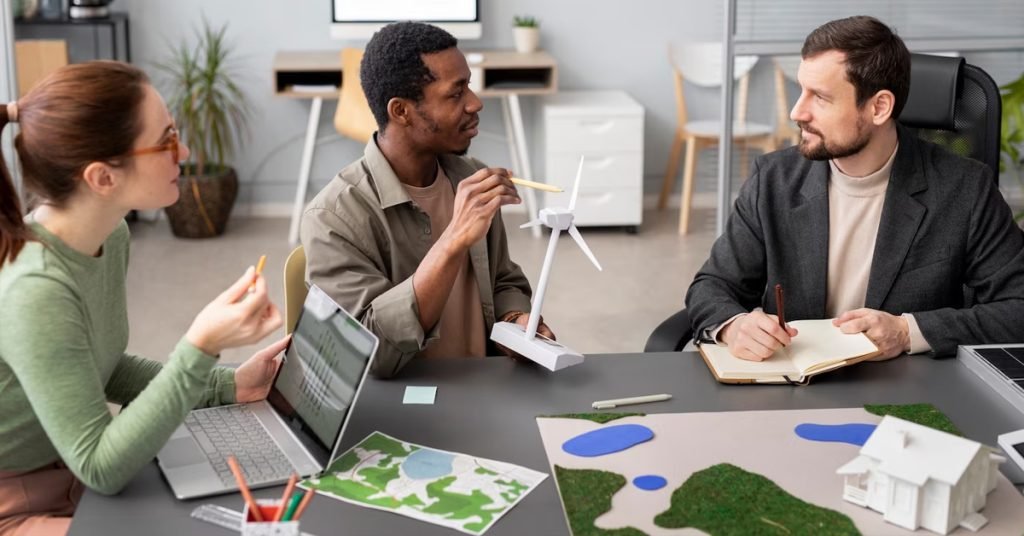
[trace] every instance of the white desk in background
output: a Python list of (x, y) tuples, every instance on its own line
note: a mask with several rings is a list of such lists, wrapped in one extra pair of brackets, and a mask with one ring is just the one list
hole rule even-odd
[[(545, 51), (525, 54), (508, 51), (466, 51), (470, 59), (479, 60), (470, 63), (474, 89), (481, 98), (501, 97), (509, 148), (514, 169), (519, 176), (533, 178), (519, 99), (520, 95), (539, 95), (555, 93), (557, 89), (557, 63)], [(300, 216), (306, 201), (310, 173), (315, 150), (316, 137), (321, 118), (323, 99), (337, 99), (342, 82), (341, 51), (278, 51), (274, 58), (273, 71), (276, 95), (285, 98), (312, 100), (300, 166), (288, 240), (291, 245), (297, 244)], [(527, 187), (525, 201), (528, 214), (535, 214), (538, 208), (535, 192)], [(531, 230), (536, 238), (540, 236), (540, 229), (536, 227)]]

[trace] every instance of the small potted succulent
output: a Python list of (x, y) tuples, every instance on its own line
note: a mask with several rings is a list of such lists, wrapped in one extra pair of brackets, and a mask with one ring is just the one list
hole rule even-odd
[(538, 50), (540, 37), (539, 32), (539, 22), (536, 18), (529, 16), (514, 16), (514, 41), (517, 52), (524, 53), (530, 53)]

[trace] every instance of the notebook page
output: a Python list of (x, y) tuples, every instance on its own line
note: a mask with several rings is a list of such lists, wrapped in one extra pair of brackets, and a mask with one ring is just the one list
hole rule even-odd
[(831, 319), (793, 321), (788, 324), (799, 332), (785, 352), (790, 356), (796, 368), (805, 374), (817, 368), (822, 368), (834, 363), (876, 352), (877, 348), (863, 333), (845, 334), (837, 327), (833, 325)]
[(789, 376), (793, 378), (800, 375), (799, 371), (784, 352), (778, 352), (768, 359), (760, 362), (741, 359), (732, 355), (727, 347), (708, 343), (700, 346), (708, 361), (712, 364), (718, 376), (724, 379), (741, 379)]

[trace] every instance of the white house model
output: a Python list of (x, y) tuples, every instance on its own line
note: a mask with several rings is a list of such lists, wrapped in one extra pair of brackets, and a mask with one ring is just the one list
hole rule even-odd
[(885, 416), (863, 446), (858, 456), (837, 470), (837, 474), (844, 475), (843, 499), (881, 512), (887, 522), (912, 530), (922, 527), (940, 534), (947, 534), (959, 526), (975, 531), (988, 522), (978, 511), (985, 507), (987, 494), (996, 488), (999, 464), (1006, 460), (991, 448), (973, 441), (890, 416)]

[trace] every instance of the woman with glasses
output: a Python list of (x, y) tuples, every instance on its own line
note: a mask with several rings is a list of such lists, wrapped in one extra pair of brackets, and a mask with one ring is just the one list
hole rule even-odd
[[(251, 267), (197, 316), (164, 365), (124, 353), (129, 338), (125, 293), (129, 232), (123, 218), (132, 210), (160, 209), (178, 199), (179, 162), (189, 157), (188, 149), (180, 143), (167, 107), (141, 70), (118, 62), (92, 62), (60, 68), (18, 101), (0, 106), (0, 129), (17, 122), (20, 131), (15, 140), (26, 189), (38, 206), (25, 217), (9, 172), (0, 154), (0, 534), (65, 534), (84, 485), (106, 495), (118, 492), (142, 466), (150, 462), (193, 407), (264, 399), (269, 390), (286, 338), (266, 348), (235, 369), (213, 367), (221, 350), (257, 342), (282, 325), (279, 311), (268, 301), (266, 282)], [(106, 403), (132, 404), (113, 417)]]

